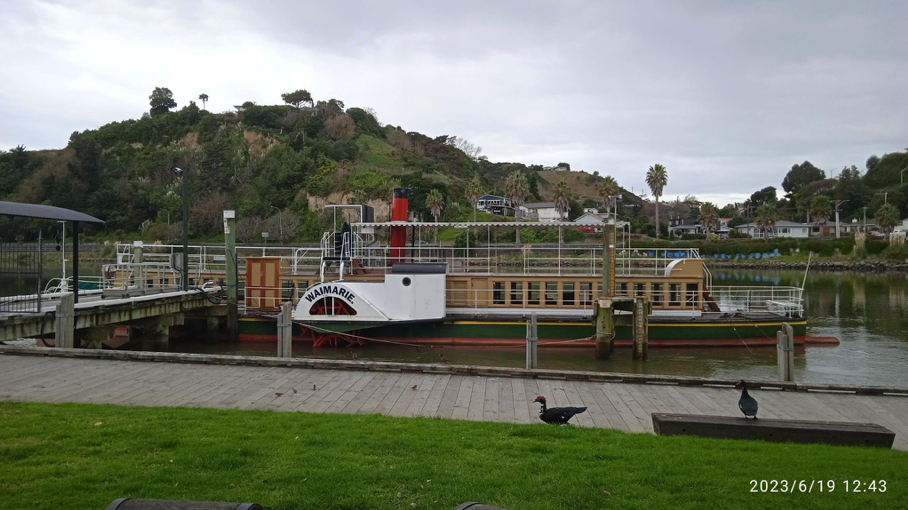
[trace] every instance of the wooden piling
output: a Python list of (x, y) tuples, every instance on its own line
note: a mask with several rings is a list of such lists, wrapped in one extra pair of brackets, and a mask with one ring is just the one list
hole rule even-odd
[(596, 355), (597, 359), (609, 359), (614, 350), (615, 325), (614, 321), (612, 303), (612, 299), (599, 299), (594, 304), (594, 319), (596, 327)]
[(633, 344), (632, 355), (633, 359), (647, 360), (648, 355), (648, 321), (649, 309), (648, 302), (646, 297), (639, 296), (634, 298), (633, 317)]
[(537, 350), (538, 344), (537, 321), (537, 316), (535, 312), (533, 312), (527, 322), (527, 330), (526, 361), (526, 369), (534, 369), (538, 368), (538, 363)]
[(794, 334), (791, 325), (786, 322), (777, 334), (777, 364), (779, 381), (793, 381)]
[(55, 323), (55, 347), (62, 348), (74, 348), (75, 319), (74, 314), (75, 294), (70, 292), (61, 295), (59, 303), (56, 308), (54, 319)]
[(277, 326), (278, 330), (277, 335), (278, 342), (277, 347), (277, 356), (287, 358), (292, 357), (292, 304), (289, 302), (281, 304)]

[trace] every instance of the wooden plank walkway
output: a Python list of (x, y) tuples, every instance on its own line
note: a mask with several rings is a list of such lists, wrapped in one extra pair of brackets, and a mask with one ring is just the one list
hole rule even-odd
[[(538, 423), (537, 406), (531, 402), (536, 395), (546, 395), (550, 406), (587, 406), (588, 412), (577, 417), (576, 426), (610, 428), (631, 432), (652, 432), (651, 412), (740, 416), (737, 407), (738, 391), (727, 388), (653, 385), (642, 384), (405, 372), (192, 364), (0, 355), (0, 401), (104, 403), (122, 405), (205, 407), (309, 412), (378, 413), (395, 416), (421, 416), (518, 423)], [(751, 392), (759, 400), (761, 417), (875, 423), (896, 431), (896, 449), (908, 450), (908, 401), (906, 397), (757, 390)]]

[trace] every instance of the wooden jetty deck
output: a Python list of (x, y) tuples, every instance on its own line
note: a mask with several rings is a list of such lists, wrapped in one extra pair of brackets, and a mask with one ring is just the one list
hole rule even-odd
[[(36, 356), (33, 351), (5, 347), (0, 350), (0, 401), (69, 402), (149, 406), (175, 406), (311, 412), (364, 413), (519, 423), (538, 423), (537, 406), (531, 402), (537, 394), (546, 396), (551, 406), (587, 406), (589, 411), (576, 417), (577, 426), (611, 428), (629, 432), (653, 433), (651, 412), (739, 416), (737, 407), (738, 391), (725, 386), (655, 383), (638, 383), (468, 374), (444, 371), (448, 366), (423, 366), (423, 371), (388, 367), (376, 369), (374, 363), (363, 363), (363, 370), (335, 362), (335, 367), (317, 368), (293, 366), (263, 366), (259, 364), (228, 364), (230, 360), (207, 364), (96, 359), (84, 354)], [(797, 419), (876, 423), (897, 432), (894, 448), (908, 451), (908, 400), (905, 396), (759, 389), (751, 392), (759, 401), (761, 418)], [(153, 361), (157, 353), (130, 353)], [(164, 358), (180, 359), (176, 355), (164, 354)]]

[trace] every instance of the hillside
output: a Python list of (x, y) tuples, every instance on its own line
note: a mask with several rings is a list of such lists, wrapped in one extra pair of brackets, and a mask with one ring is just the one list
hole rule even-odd
[[(502, 194), (508, 173), (522, 171), (538, 193), (527, 200), (548, 200), (555, 177), (538, 165), (488, 162), (470, 142), (448, 135), (433, 137), (389, 125), (382, 126), (366, 108), (345, 108), (340, 100), (305, 104), (261, 106), (246, 102), (238, 112), (212, 113), (191, 104), (173, 112), (161, 108), (136, 120), (126, 120), (72, 134), (65, 148), (59, 150), (29, 151), (21, 147), (0, 153), (0, 199), (47, 204), (80, 210), (106, 220), (105, 229), (88, 233), (102, 237), (139, 237), (147, 240), (176, 241), (181, 213), (181, 182), (173, 170), (174, 166), (189, 170), (191, 236), (197, 239), (214, 238), (221, 230), (221, 210), (237, 209), (240, 241), (254, 241), (262, 230), (285, 231), (283, 242), (318, 239), (327, 220), (318, 213), (324, 203), (367, 202), (375, 207), (377, 219), (387, 219), (391, 188), (399, 185), (411, 187), (411, 210), (428, 217), (425, 196), (436, 188), (446, 199), (442, 218), (460, 216), (472, 209), (463, 190), (472, 179), (479, 180), (484, 192)], [(574, 212), (583, 204), (596, 206), (600, 199), (589, 194), (601, 178), (580, 172), (557, 172), (575, 192)], [(30, 234), (21, 222), (0, 219), (0, 239)]]

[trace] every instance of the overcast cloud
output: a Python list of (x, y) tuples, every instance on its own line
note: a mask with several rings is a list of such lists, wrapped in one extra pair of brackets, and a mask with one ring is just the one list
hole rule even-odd
[(180, 107), (207, 92), (209, 111), (224, 111), (247, 100), (273, 105), (283, 92), (306, 87), (317, 99), (340, 98), (349, 106), (372, 106), (382, 121), (431, 135), (454, 134), (480, 145), (491, 160), (553, 165), (563, 160), (580, 169), (614, 175), (624, 187), (641, 192), (645, 169), (659, 161), (670, 170), (666, 197), (690, 194), (722, 203), (743, 198), (765, 185), (778, 186), (789, 166), (807, 159), (830, 172), (854, 164), (863, 169), (868, 155), (904, 150), (908, 145), (908, 2), (672, 2), (638, 1), (619, 4), (563, 1), (459, 2), (332, 2), (207, 0), (202, 2), (26, 1), (0, 0), (0, 150), (22, 144), (31, 149), (64, 147), (71, 132), (141, 115), (148, 108), (147, 96), (156, 85), (170, 87)]

